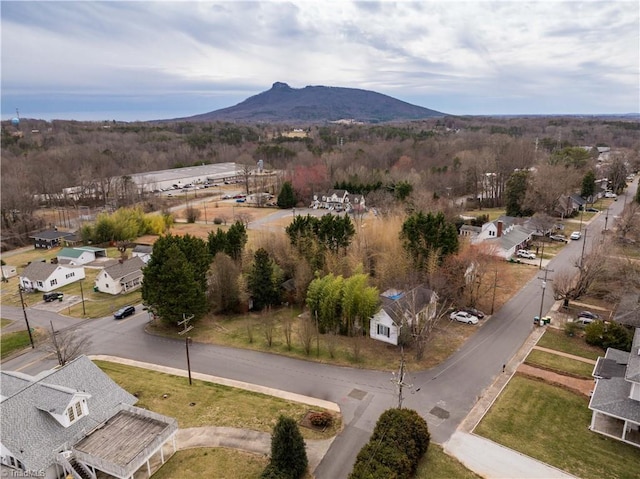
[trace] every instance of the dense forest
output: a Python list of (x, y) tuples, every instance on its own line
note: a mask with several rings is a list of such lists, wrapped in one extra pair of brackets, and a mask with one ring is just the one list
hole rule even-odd
[[(141, 123), (53, 121), (22, 119), (18, 127), (6, 121), (2, 125), (2, 151), (1, 206), (3, 238), (20, 236), (38, 227), (38, 219), (32, 215), (41, 206), (94, 206), (95, 198), (64, 198), (59, 195), (64, 188), (85, 185), (104, 190), (99, 200), (106, 205), (110, 196), (122, 194), (110, 180), (134, 173), (229, 161), (252, 166), (262, 158), (267, 169), (281, 171), (280, 181), (291, 181), (298, 199), (307, 204), (312, 192), (338, 186), (367, 195), (367, 205), (385, 208), (410, 194), (409, 206), (423, 209), (441, 198), (473, 198), (487, 205), (505, 205), (507, 182), (514, 171), (535, 169), (536, 173), (528, 192), (527, 209), (544, 210), (551, 196), (574, 189), (578, 191), (586, 171), (594, 171), (597, 177), (607, 176), (609, 163), (601, 165), (596, 148), (587, 151), (581, 147), (610, 147), (612, 159), (623, 162), (628, 170), (640, 170), (640, 122), (610, 118), (546, 117), (492, 118), (486, 117), (448, 117), (423, 121), (377, 125), (355, 124), (293, 125), (212, 123), (201, 122)], [(303, 131), (306, 136), (288, 135), (294, 128)]]

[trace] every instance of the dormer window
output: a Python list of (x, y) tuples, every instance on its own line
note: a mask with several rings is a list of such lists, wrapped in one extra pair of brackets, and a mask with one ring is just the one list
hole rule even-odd
[(78, 401), (67, 408), (67, 416), (70, 423), (74, 422), (85, 414), (82, 407), (82, 402)]

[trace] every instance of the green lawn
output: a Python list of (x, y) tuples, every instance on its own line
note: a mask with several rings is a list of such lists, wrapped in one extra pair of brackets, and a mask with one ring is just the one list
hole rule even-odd
[(2, 318), (0, 318), (0, 328), (4, 328), (8, 326), (13, 323), (13, 321), (8, 319)]
[(503, 208), (484, 208), (482, 209), (468, 210), (462, 213), (463, 216), (478, 217), (478, 216), (487, 215), (489, 216), (489, 221), (493, 221), (506, 214), (506, 210)]
[(179, 451), (153, 475), (153, 479), (198, 478), (233, 479), (258, 479), (268, 462), (268, 458), (240, 451), (221, 448), (198, 448)]
[[(19, 331), (2, 334), (0, 341), (0, 357), (3, 359), (17, 351), (30, 347), (30, 341), (28, 332), (26, 330), (22, 331)], [(44, 335), (44, 333), (37, 329), (32, 332), (34, 343)]]
[(538, 350), (532, 350), (530, 354), (526, 357), (525, 363), (534, 366), (538, 366), (547, 369), (555, 371), (561, 374), (565, 372), (575, 376), (583, 377), (586, 379), (591, 379), (594, 365), (583, 362), (577, 360)]
[[(280, 415), (290, 416), (298, 421), (311, 409), (318, 409), (307, 405), (257, 393), (203, 381), (193, 380), (193, 384), (189, 386), (188, 379), (163, 373), (110, 362), (96, 361), (94, 362), (123, 388), (139, 398), (137, 405), (168, 416), (174, 417), (178, 422), (180, 428), (207, 426), (220, 426), (244, 428), (270, 433)], [(304, 437), (310, 439), (325, 439), (335, 435), (340, 428), (340, 419), (336, 416), (333, 427), (322, 433), (302, 427), (300, 429)]]
[(604, 356), (604, 352), (599, 348), (588, 345), (582, 338), (576, 336), (572, 337), (567, 336), (563, 331), (547, 328), (544, 334), (540, 339), (537, 344), (539, 346), (594, 360), (600, 356)]
[(439, 445), (431, 443), (427, 452), (420, 462), (414, 479), (481, 479), (481, 477), (468, 469), (452, 456), (447, 455)]
[(478, 434), (584, 479), (636, 479), (640, 468), (640, 455), (637, 448), (589, 431), (591, 416), (587, 399), (564, 389), (515, 375), (474, 432)]

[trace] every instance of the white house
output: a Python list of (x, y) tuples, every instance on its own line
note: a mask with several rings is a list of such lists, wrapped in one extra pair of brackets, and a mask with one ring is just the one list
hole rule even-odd
[(15, 266), (9, 265), (2, 265), (1, 268), (1, 272), (2, 278), (7, 279), (12, 277), (17, 276), (17, 270)]
[(593, 410), (590, 430), (624, 442), (640, 448), (640, 328), (636, 328), (632, 345), (631, 352), (608, 348), (604, 357), (599, 357), (593, 372), (596, 383), (589, 405), (589, 409)]
[(151, 258), (153, 247), (149, 245), (136, 245), (132, 251), (132, 257), (139, 257), (146, 265)]
[(58, 263), (62, 263), (72, 265), (82, 265), (90, 263), (96, 260), (97, 257), (107, 257), (106, 249), (87, 246), (70, 248), (66, 247), (64, 248), (57, 254)]
[(505, 216), (501, 217), (493, 221), (483, 224), (481, 228), (468, 226), (460, 228), (459, 235), (468, 238), (472, 244), (485, 244), (494, 255), (507, 259), (513, 256), (518, 249), (525, 249), (530, 242), (535, 229), (528, 225), (528, 219)]
[(381, 294), (381, 309), (370, 320), (370, 337), (374, 339), (395, 345), (398, 345), (400, 331), (403, 326), (410, 326), (416, 321), (430, 320), (436, 315), (438, 295), (429, 289), (419, 286), (408, 292), (393, 290), (388, 290)]
[(348, 212), (353, 211), (365, 211), (365, 199), (363, 195), (353, 194), (348, 193), (346, 190), (332, 189), (325, 193), (314, 193), (312, 202), (310, 207), (316, 209), (321, 208), (339, 211), (343, 210)]
[(142, 268), (146, 265), (140, 257), (136, 256), (126, 260), (121, 260), (117, 263), (102, 270), (96, 278), (95, 285), (100, 292), (108, 293), (113, 295), (130, 292), (141, 287), (143, 278)]
[(85, 278), (84, 266), (73, 266), (61, 264), (52, 264), (44, 262), (32, 262), (23, 270), (19, 277), (19, 283), (24, 290), (29, 291), (36, 291), (49, 292), (66, 285)]
[(71, 477), (96, 479), (97, 475), (126, 479), (137, 477), (150, 477), (151, 461), (165, 463), (167, 458), (176, 451), (175, 435), (177, 430), (177, 420), (134, 406), (138, 399), (120, 387), (86, 357), (82, 356), (59, 368), (41, 373), (35, 377), (20, 372), (2, 371), (0, 385), (0, 416), (2, 435), (0, 439), (0, 477), (41, 477), (55, 479)]

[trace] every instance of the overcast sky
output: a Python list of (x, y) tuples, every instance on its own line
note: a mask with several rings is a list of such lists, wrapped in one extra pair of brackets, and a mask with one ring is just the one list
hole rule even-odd
[(149, 120), (195, 115), (234, 105), (269, 88), (276, 81), (288, 83), (292, 88), (319, 85), (367, 89), (450, 114), (587, 114), (640, 112), (640, 9), (638, 1), (471, 1), (368, 2), (319, 0), (242, 2), (92, 2), (15, 2), (1, 1), (2, 119), (12, 118), (18, 108), (22, 118), (94, 120)]

